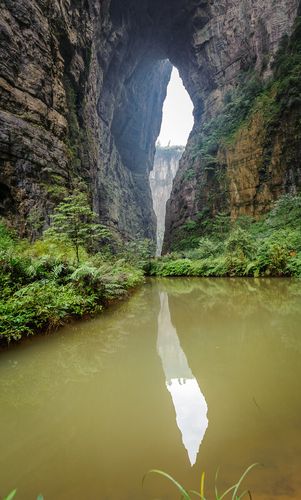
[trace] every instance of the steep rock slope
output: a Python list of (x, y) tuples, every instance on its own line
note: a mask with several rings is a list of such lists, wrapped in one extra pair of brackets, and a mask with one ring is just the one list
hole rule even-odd
[(20, 232), (34, 235), (40, 232), (53, 208), (70, 188), (76, 186), (89, 192), (95, 209), (101, 220), (125, 238), (140, 234), (151, 238), (155, 237), (155, 221), (148, 178), (155, 151), (155, 141), (160, 129), (162, 107), (171, 70), (171, 65), (151, 52), (148, 39), (143, 36), (143, 25), (137, 25), (131, 16), (120, 17), (111, 1), (66, 0), (50, 2), (43, 0), (6, 0), (1, 4), (0, 21), (0, 103), (0, 213), (11, 218), (17, 225)]
[(156, 151), (153, 168), (150, 174), (150, 184), (152, 193), (153, 205), (154, 210), (157, 220), (157, 241), (156, 252), (158, 256), (161, 254), (163, 243), (165, 227), (166, 203), (170, 197), (173, 182), (179, 165), (179, 161), (185, 148), (181, 146), (175, 146), (163, 147), (157, 146)]
[[(68, 107), (64, 85), (64, 75), (72, 75), (78, 89), (84, 79), (89, 57), (89, 48), (91, 44), (91, 24), (88, 11), (81, 9), (82, 19), (78, 9), (72, 8), (68, 13), (65, 7), (58, 2), (50, 2), (22, 1), (5, 1), (1, 3), (0, 20), (0, 100), (1, 104), (0, 119), (0, 214), (14, 216), (22, 233), (26, 231), (26, 220), (33, 230), (41, 225), (51, 209), (51, 206), (70, 183), (71, 169), (71, 155), (68, 137)], [(81, 21), (82, 30), (75, 29)]]
[[(209, 122), (217, 117), (229, 93), (239, 86), (248, 72), (255, 70), (262, 80), (271, 74), (271, 63), (284, 33), (291, 33), (297, 10), (297, 0), (244, 0), (237, 2), (230, 0), (62, 0), (2, 0), (0, 11), (0, 214), (11, 217), (21, 232), (34, 236), (40, 233), (56, 203), (75, 185), (88, 191), (100, 219), (123, 237), (155, 237), (155, 221), (148, 178), (153, 162), (156, 138), (159, 133), (163, 103), (171, 69), (168, 59), (178, 68), (195, 107), (195, 126), (175, 181), (167, 219), (166, 249), (172, 245), (183, 222), (206, 210), (211, 214), (225, 207), (234, 213), (266, 206), (272, 198), (298, 184), (298, 179), (286, 171), (282, 159), (278, 167), (278, 183), (288, 179), (279, 189), (272, 193), (269, 182), (264, 190), (267, 194), (262, 203), (246, 203), (243, 195), (245, 178), (249, 179), (250, 189), (262, 190), (262, 170), (256, 162), (251, 175), (247, 166), (239, 181), (235, 181), (234, 163), (247, 163), (250, 155), (260, 155), (261, 145), (249, 139), (250, 152), (245, 147), (225, 149), (213, 144), (202, 146), (202, 135)], [(226, 172), (211, 166), (211, 156)], [(223, 188), (235, 184), (231, 191), (235, 196)], [(279, 135), (278, 146), (286, 142)], [(290, 127), (295, 130), (293, 118)]]
[[(285, 192), (297, 192), (301, 186), (301, 174), (299, 162), (301, 143), (300, 112), (300, 83), (301, 69), (298, 53), (300, 54), (298, 22), (294, 24), (297, 15), (298, 1), (266, 2), (256, 1), (252, 2), (240, 2), (238, 7), (230, 2), (220, 2), (212, 19), (205, 27), (198, 31), (194, 39), (199, 66), (194, 74), (195, 81), (205, 65), (213, 70), (199, 94), (203, 96), (204, 109), (201, 115), (196, 114), (196, 122), (176, 177), (167, 211), (164, 251), (179, 247), (189, 237), (202, 234), (207, 219), (220, 212), (230, 213), (233, 218), (245, 214), (257, 217), (269, 209), (272, 201)], [(292, 46), (285, 49), (293, 29)], [(283, 71), (279, 70), (279, 60), (282, 56)]]

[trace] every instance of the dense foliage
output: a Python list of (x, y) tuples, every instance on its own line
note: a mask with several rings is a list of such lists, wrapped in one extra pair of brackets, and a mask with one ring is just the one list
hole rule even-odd
[(81, 246), (85, 246), (91, 250), (96, 249), (100, 241), (110, 237), (110, 231), (104, 226), (97, 222), (97, 216), (89, 206), (87, 196), (82, 192), (76, 190), (65, 198), (56, 208), (51, 219), (51, 227), (46, 233), (61, 242), (69, 241), (74, 246), (76, 257), (78, 264), (80, 261), (79, 252)]
[[(4, 341), (17, 340), (27, 335), (61, 325), (72, 317), (80, 317), (100, 311), (108, 302), (125, 295), (128, 290), (143, 281), (143, 273), (142, 269), (147, 253), (147, 245), (142, 243), (123, 248), (123, 252), (114, 256), (107, 246), (100, 246), (96, 252), (95, 239), (97, 235), (100, 243), (109, 234), (106, 228), (93, 222), (93, 214), (77, 192), (73, 197), (67, 197), (59, 206), (54, 215), (54, 223), (41, 239), (32, 244), (25, 240), (19, 240), (1, 222), (0, 227), (0, 340)], [(72, 224), (67, 225), (68, 219)]]
[[(184, 250), (151, 260), (154, 250), (149, 241), (130, 242), (120, 246), (115, 242), (113, 246), (108, 244), (109, 231), (102, 226), (95, 224), (90, 209), (84, 207), (84, 201), (76, 194), (73, 198), (69, 196), (58, 207), (54, 215), (54, 223), (41, 239), (31, 244), (26, 240), (20, 240), (1, 223), (0, 228), (0, 337), (2, 341), (18, 340), (24, 336), (59, 326), (73, 317), (80, 317), (98, 312), (110, 301), (125, 295), (129, 289), (143, 282), (144, 273), (154, 276), (301, 276), (301, 195), (286, 195), (279, 199), (266, 217), (258, 221), (245, 216), (233, 222), (224, 214), (218, 214), (212, 221), (203, 221), (203, 236), (198, 238), (196, 247), (192, 248), (189, 242)], [(74, 237), (74, 217), (80, 215), (79, 231), (82, 236), (79, 242), (77, 231)], [(72, 219), (73, 225), (69, 232), (67, 225), (68, 218)], [(56, 227), (56, 214), (59, 214), (60, 225)], [(96, 235), (98, 235), (98, 249), (96, 245)]]
[(149, 274), (159, 276), (296, 276), (301, 277), (301, 196), (285, 195), (276, 202), (272, 210), (264, 219), (256, 221), (246, 216), (240, 218), (233, 223), (226, 214), (220, 214), (213, 219), (209, 225), (206, 221), (203, 228), (204, 236), (197, 239), (197, 248), (189, 248), (189, 242), (186, 249), (166, 255), (160, 259), (153, 260), (149, 267)]

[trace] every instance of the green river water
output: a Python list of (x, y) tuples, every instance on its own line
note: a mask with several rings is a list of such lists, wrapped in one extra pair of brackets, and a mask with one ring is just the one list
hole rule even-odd
[(179, 499), (175, 487), (159, 476), (148, 476), (142, 490), (141, 479), (149, 469), (158, 468), (171, 474), (186, 487), (199, 490), (201, 472), (206, 470), (207, 495), (211, 499), (216, 469), (220, 466), (218, 483), (221, 490), (235, 482), (246, 467), (256, 461), (265, 465), (252, 471), (245, 484), (251, 490), (253, 499), (301, 499), (301, 282), (297, 280), (207, 279), (150, 280), (126, 301), (113, 306), (98, 318), (72, 324), (51, 335), (29, 339), (0, 353), (0, 444), (0, 497), (17, 487), (16, 500), (34, 500), (39, 492), (48, 500), (107, 500)]

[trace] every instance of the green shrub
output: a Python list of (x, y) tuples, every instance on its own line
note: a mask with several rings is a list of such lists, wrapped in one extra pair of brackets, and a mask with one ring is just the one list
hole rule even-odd
[(117, 255), (118, 259), (123, 258), (125, 262), (127, 262), (139, 268), (143, 269), (148, 263), (150, 259), (155, 253), (155, 246), (154, 242), (149, 239), (138, 239), (123, 243), (117, 248)]
[(301, 195), (292, 195), (286, 194), (277, 200), (274, 204), (274, 206), (270, 212), (267, 220), (267, 224), (273, 229), (286, 228), (294, 228), (300, 230), (301, 218)]
[(192, 268), (191, 265), (191, 261), (187, 259), (181, 259), (177, 260), (171, 261), (163, 265), (161, 269), (160, 270), (160, 275), (163, 276), (185, 276), (190, 275), (190, 272)]
[(286, 267), (287, 273), (288, 275), (292, 276), (301, 277), (301, 253), (298, 253), (300, 254), (296, 256), (292, 256), (292, 257), (287, 264), (287, 269)]
[(215, 258), (210, 257), (206, 259), (198, 260), (194, 261), (192, 267), (192, 275), (202, 277), (210, 277), (226, 276), (228, 271), (225, 257), (221, 257)]
[(9, 340), (18, 340), (25, 334), (31, 334), (36, 331), (59, 326), (69, 316), (73, 315), (80, 316), (88, 309), (95, 310), (93, 298), (89, 297), (89, 306), (71, 285), (61, 286), (52, 281), (45, 280), (30, 284), (22, 288), (13, 294), (9, 300), (5, 302), (0, 302), (0, 336)]
[(15, 245), (15, 238), (12, 232), (8, 230), (8, 229), (3, 222), (2, 223), (0, 218), (0, 247), (1, 251), (3, 251), (7, 250)]
[(198, 247), (199, 254), (199, 258), (213, 257), (217, 255), (223, 251), (223, 245), (221, 242), (215, 241), (206, 237), (202, 237), (199, 241), (199, 249)]
[(229, 236), (225, 243), (226, 252), (231, 255), (236, 257), (245, 258), (250, 258), (254, 255), (255, 248), (252, 236), (249, 232), (239, 227), (238, 227), (232, 231)]
[(38, 241), (31, 245), (27, 242), (19, 241), (0, 225), (0, 340), (5, 341), (18, 340), (24, 336), (54, 328), (62, 324), (72, 317), (77, 317), (98, 312), (111, 300), (124, 296), (128, 290), (143, 282), (143, 271), (122, 259), (106, 258), (100, 253), (89, 257), (86, 251), (79, 249), (81, 263), (77, 262), (73, 246), (66, 242), (58, 242), (48, 238)]
[(241, 217), (232, 223), (226, 214), (218, 214), (208, 225), (208, 235), (198, 238), (198, 246), (164, 256), (158, 260), (152, 261), (149, 270), (149, 274), (161, 276), (301, 276), (301, 195), (285, 195), (274, 204), (270, 213), (258, 221), (246, 216)]

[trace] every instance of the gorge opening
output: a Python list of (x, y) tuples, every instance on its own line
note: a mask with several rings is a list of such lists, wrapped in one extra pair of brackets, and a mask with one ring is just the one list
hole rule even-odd
[(170, 80), (167, 89), (167, 95), (163, 106), (161, 130), (157, 142), (153, 168), (150, 173), (149, 179), (151, 188), (154, 211), (157, 219), (156, 244), (156, 255), (161, 256), (164, 237), (165, 227), (166, 205), (171, 193), (173, 181), (178, 169), (180, 159), (184, 151), (188, 138), (193, 126), (193, 104), (187, 92), (177, 69), (173, 67)]

